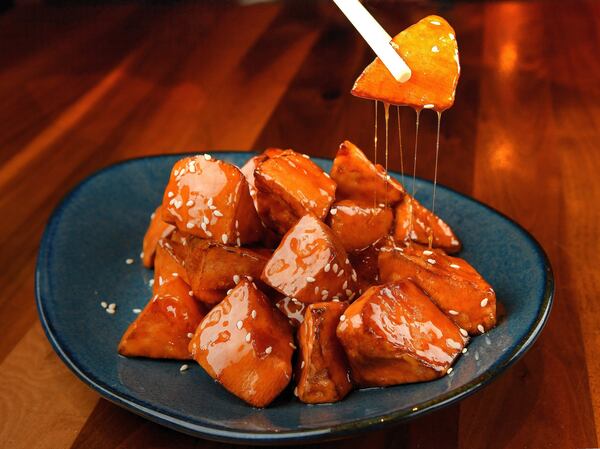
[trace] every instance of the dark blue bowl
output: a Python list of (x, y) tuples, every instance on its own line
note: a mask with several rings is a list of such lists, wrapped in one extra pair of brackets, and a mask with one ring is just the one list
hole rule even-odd
[[(104, 169), (84, 181), (66, 197), (51, 217), (41, 243), (36, 274), (36, 297), (40, 320), (54, 349), (73, 372), (107, 399), (149, 419), (177, 430), (208, 439), (239, 443), (271, 444), (313, 441), (337, 438), (398, 423), (456, 402), (484, 386), (525, 353), (542, 330), (551, 309), (554, 287), (552, 271), (544, 251), (528, 232), (510, 219), (481, 203), (442, 186), (438, 188), (437, 212), (455, 230), (464, 244), (462, 254), (494, 287), (506, 312), (497, 327), (486, 334), (473, 339), (466, 354), (459, 358), (451, 375), (430, 382), (353, 392), (341, 402), (329, 405), (309, 406), (301, 403), (287, 390), (267, 409), (253, 409), (219, 386), (194, 363), (188, 372), (180, 373), (181, 362), (129, 359), (118, 355), (116, 349), (121, 335), (134, 318), (132, 308), (142, 308), (151, 296), (148, 282), (153, 274), (142, 267), (138, 256), (149, 216), (159, 202), (172, 165), (182, 155), (171, 155), (130, 160)], [(222, 152), (213, 155), (241, 166), (252, 154), (239, 152)], [(418, 199), (430, 205), (431, 183), (417, 179)], [(111, 316), (101, 308), (100, 301), (117, 303), (117, 313)], [(314, 158), (325, 169), (330, 169), (331, 161)], [(124, 263), (129, 257), (136, 261), (130, 265)]]

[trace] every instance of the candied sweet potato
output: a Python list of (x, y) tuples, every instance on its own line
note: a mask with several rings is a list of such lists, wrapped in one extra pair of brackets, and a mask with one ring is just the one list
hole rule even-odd
[(244, 175), (248, 183), (249, 189), (250, 194), (254, 202), (256, 208), (258, 209), (256, 201), (256, 197), (255, 176), (254, 174), (255, 170), (259, 164), (270, 157), (276, 156), (282, 153), (284, 150), (276, 148), (267, 148), (264, 152), (260, 154), (249, 159), (240, 170)]
[(120, 354), (126, 356), (132, 356), (186, 360), (191, 358), (188, 347), (191, 337), (205, 314), (203, 307), (194, 300), (190, 293), (189, 287), (180, 277), (171, 277), (158, 288), (157, 292), (136, 319), (128, 328), (122, 337), (118, 349)]
[[(154, 293), (158, 292), (158, 287), (162, 285), (166, 280), (172, 277), (181, 277), (184, 282), (189, 284), (189, 280), (185, 266), (185, 262), (184, 258), (185, 248), (181, 241), (170, 238), (160, 239), (156, 248), (156, 254), (154, 264)], [(171, 236), (176, 235), (176, 230)]]
[(304, 315), (306, 308), (306, 304), (299, 301), (294, 298), (286, 297), (282, 297), (277, 299), (275, 303), (276, 307), (287, 317), (290, 324), (294, 327), (298, 327), (304, 320)]
[(296, 394), (302, 402), (315, 404), (335, 402), (344, 398), (352, 389), (349, 373), (349, 365), (343, 349), (336, 335), (336, 331), (340, 317), (347, 308), (347, 303), (331, 302), (313, 303), (307, 307), (304, 320), (298, 331), (299, 355)]
[(404, 83), (396, 81), (380, 59), (376, 58), (361, 74), (357, 79), (352, 90), (353, 95), (397, 105), (406, 105), (418, 108), (433, 108), (439, 111), (445, 110), (453, 105), (456, 87), (460, 73), (460, 67), (457, 44), (454, 31), (447, 21), (438, 16), (428, 16), (401, 32), (393, 38), (392, 43), (412, 71), (411, 79)]
[(342, 244), (329, 227), (312, 214), (308, 214), (301, 218), (287, 233), (265, 266), (261, 277), (264, 282), (286, 296), (305, 303), (312, 303), (335, 299), (342, 300), (352, 300), (357, 292), (357, 275), (350, 264)]
[(378, 164), (373, 164), (360, 149), (349, 141), (344, 141), (340, 146), (332, 165), (331, 172), (331, 178), (337, 183), (336, 200), (349, 199), (370, 202), (383, 203), (389, 205), (393, 205), (401, 200), (404, 194), (404, 188), (399, 182), (387, 174), (384, 168)]
[(163, 221), (162, 216), (162, 206), (159, 205), (153, 213), (152, 213), (149, 225), (145, 234), (143, 241), (141, 258), (144, 266), (147, 268), (152, 268), (154, 264), (154, 259), (156, 251), (156, 248), (160, 239), (164, 238), (171, 234), (175, 228), (174, 226)]
[(410, 278), (400, 281), (371, 287), (344, 312), (337, 329), (337, 335), (348, 357), (354, 381), (362, 387), (383, 386), (431, 380), (443, 376), (464, 347), (466, 340), (459, 331), (458, 327), (435, 306), (421, 289)]
[(402, 201), (395, 207), (395, 218), (394, 239), (399, 242), (408, 240), (410, 235), (410, 239), (416, 242), (424, 245), (428, 244), (430, 235), (432, 236), (432, 246), (436, 248), (440, 248), (451, 254), (461, 251), (461, 244), (454, 232), (443, 220), (426, 208), (414, 198), (407, 193)]
[(271, 403), (289, 383), (292, 371), (293, 337), (290, 326), (287, 321), (271, 304), (261, 291), (251, 282), (243, 279), (231, 292), (227, 297), (209, 312), (198, 327), (190, 345), (190, 350), (194, 358), (208, 374), (219, 382), (229, 391), (255, 407), (264, 407)]
[(446, 255), (443, 251), (435, 249), (432, 250), (414, 243), (404, 248), (394, 247), (382, 249), (379, 255), (379, 268), (382, 281), (388, 282), (410, 277), (423, 289), (435, 304), (459, 326), (470, 334), (480, 334), (496, 325), (496, 296), (494, 290), (485, 280), (469, 263), (462, 259)]
[(379, 283), (379, 278), (378, 259), (379, 255), (380, 241), (360, 251), (349, 253), (349, 259), (357, 274), (358, 275), (359, 295), (369, 287)]
[(375, 205), (371, 202), (348, 200), (344, 200), (333, 204), (330, 213), (328, 223), (332, 230), (340, 240), (346, 251), (350, 252), (362, 250), (384, 237), (388, 235), (393, 222), (393, 214), (391, 209), (382, 205)]
[(237, 167), (228, 163), (212, 159), (208, 154), (180, 159), (173, 167), (169, 181), (164, 193), (162, 213), (165, 221), (175, 225), (183, 232), (202, 238), (237, 246), (258, 241), (261, 235), (262, 226), (251, 197), (246, 179)]
[(312, 162), (308, 156), (302, 155), (291, 150), (286, 150), (280, 154), (260, 162), (255, 171), (255, 184), (257, 191), (257, 205), (259, 214), (262, 221), (266, 226), (281, 234), (287, 232), (304, 214), (311, 213), (320, 219), (325, 218), (335, 197), (336, 183), (322, 169)]

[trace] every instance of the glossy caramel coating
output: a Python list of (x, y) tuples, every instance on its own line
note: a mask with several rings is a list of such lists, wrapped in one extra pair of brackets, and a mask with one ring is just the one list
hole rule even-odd
[(381, 165), (372, 163), (360, 149), (349, 141), (344, 141), (340, 146), (333, 163), (330, 174), (332, 179), (337, 183), (336, 200), (350, 199), (367, 202), (383, 203), (389, 205), (393, 205), (400, 201), (404, 194), (404, 188), (398, 181), (391, 177), (386, 180), (388, 175)]
[(453, 28), (440, 16), (428, 16), (393, 37), (392, 44), (412, 71), (411, 79), (404, 83), (396, 81), (380, 59), (376, 58), (358, 77), (352, 89), (352, 94), (356, 96), (380, 101), (391, 104), (411, 106), (418, 109), (429, 108), (442, 111), (451, 107), (454, 102), (456, 87), (460, 73), (460, 67), (457, 42)]
[[(154, 279), (153, 292), (157, 293), (159, 287), (168, 279), (175, 277), (180, 277), (185, 283), (189, 284), (189, 280), (187, 271), (185, 267), (184, 254), (185, 250), (181, 242), (170, 238), (160, 239), (156, 248), (156, 253), (154, 263)], [(171, 236), (175, 235), (175, 231)]]
[(381, 250), (379, 256), (379, 266), (382, 282), (390, 282), (410, 277), (425, 291), (432, 301), (458, 325), (472, 335), (479, 334), (495, 326), (496, 322), (496, 295), (489, 283), (467, 262), (463, 259), (446, 255), (442, 250), (436, 249), (432, 250), (414, 243), (406, 247), (389, 247)]
[(357, 276), (348, 259), (342, 244), (329, 227), (313, 215), (309, 214), (301, 218), (288, 232), (283, 238), (279, 246), (265, 266), (261, 277), (263, 281), (284, 295), (305, 303), (312, 303), (335, 299), (344, 300), (352, 300), (357, 294)]
[(358, 276), (359, 291), (360, 295), (370, 287), (379, 283), (379, 270), (378, 265), (379, 249), (381, 245), (381, 240), (362, 250), (350, 253), (348, 257)]
[[(410, 239), (418, 243), (425, 245), (429, 244), (429, 236), (433, 235), (432, 244), (433, 247), (442, 249), (446, 252), (452, 254), (459, 252), (461, 249), (461, 244), (453, 230), (440, 218), (426, 208), (412, 196), (406, 194), (404, 199), (395, 207), (395, 214), (394, 239), (399, 242), (408, 240), (410, 235)], [(411, 230), (411, 213), (412, 215), (412, 233)]]
[(301, 325), (304, 320), (304, 316), (307, 305), (304, 303), (292, 298), (286, 296), (280, 298), (276, 300), (275, 304), (279, 311), (287, 317), (289, 322), (293, 327), (297, 327)]
[(326, 173), (306, 156), (287, 149), (280, 154), (269, 158), (259, 163), (255, 171), (255, 183), (257, 191), (257, 204), (260, 217), (264, 224), (280, 234), (285, 234), (304, 214), (311, 213), (320, 219), (325, 219), (331, 205), (335, 198), (336, 184)]
[(337, 337), (336, 332), (340, 317), (348, 307), (346, 303), (332, 301), (312, 304), (307, 307), (304, 320), (298, 331), (299, 356), (297, 364), (297, 385), (296, 394), (302, 402), (314, 404), (335, 402), (341, 400), (351, 391), (353, 386), (350, 380), (350, 370), (345, 353)]
[(382, 205), (373, 205), (373, 202), (349, 200), (344, 200), (333, 204), (328, 219), (328, 223), (332, 230), (340, 240), (346, 251), (350, 252), (359, 251), (364, 249), (388, 235), (393, 221), (393, 214), (391, 208)]
[(293, 338), (291, 327), (286, 320), (270, 303), (263, 293), (251, 282), (243, 279), (231, 292), (227, 297), (209, 312), (198, 327), (190, 345), (190, 350), (194, 358), (208, 374), (222, 384), (226, 389), (251, 405), (258, 407), (267, 407), (290, 382), (292, 370)]
[(260, 154), (249, 159), (240, 169), (240, 170), (245, 177), (248, 183), (249, 191), (255, 205), (255, 208), (258, 210), (256, 199), (255, 177), (254, 173), (259, 164), (270, 157), (276, 156), (282, 153), (284, 150), (276, 148), (267, 148), (264, 152)]
[(198, 304), (190, 294), (190, 287), (180, 277), (170, 277), (159, 286), (156, 293), (135, 320), (128, 328), (122, 337), (118, 349), (119, 353), (124, 356), (175, 359), (185, 360), (191, 358), (188, 346), (190, 341), (190, 334), (193, 334), (205, 314), (202, 305)]
[(438, 309), (411, 279), (370, 287), (360, 298), (350, 305), (340, 320), (337, 330), (337, 335), (348, 357), (354, 381), (362, 387), (384, 386), (432, 380), (445, 374), (464, 347), (466, 340), (461, 334), (457, 326)]
[(156, 248), (160, 239), (167, 237), (175, 228), (174, 226), (163, 221), (162, 216), (162, 206), (159, 205), (153, 213), (152, 213), (149, 225), (144, 236), (142, 248), (142, 256), (141, 256), (143, 264), (146, 268), (152, 268), (154, 264), (154, 259), (156, 251)]
[(246, 179), (237, 167), (228, 163), (200, 155), (179, 160), (173, 167), (170, 178), (163, 197), (163, 220), (174, 225), (184, 233), (226, 244), (239, 246), (260, 240), (262, 227), (251, 197)]

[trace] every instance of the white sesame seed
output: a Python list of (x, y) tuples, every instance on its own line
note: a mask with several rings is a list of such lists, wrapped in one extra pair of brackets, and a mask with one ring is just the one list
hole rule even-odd
[(249, 343), (251, 340), (251, 333), (248, 333), (245, 338), (245, 341)]
[(240, 320), (238, 321), (237, 321), (236, 325), (237, 329), (241, 330), (243, 326), (243, 322)]
[(298, 389), (299, 388), (295, 387), (293, 392), (294, 396), (298, 397)]
[(289, 345), (291, 348), (295, 350), (296, 349), (297, 349), (295, 345), (293, 344), (295, 343), (290, 342)]
[(141, 313), (142, 310), (139, 308), (136, 308), (132, 309), (132, 312), (135, 314), (137, 314)]
[(214, 210), (213, 214), (217, 217), (223, 217), (223, 214), (218, 210)]
[(185, 364), (181, 366), (179, 370), (181, 371), (179, 372), (183, 372), (189, 369), (189, 365), (187, 364)]
[(188, 295), (191, 296), (193, 296), (193, 292), (191, 289), (189, 292), (188, 290)]
[(433, 254), (433, 251), (429, 250), (425, 250), (421, 253), (424, 255), (428, 256)]
[(327, 263), (324, 268), (324, 272), (326, 272), (326, 273), (330, 271), (331, 267), (330, 263)]
[(210, 204), (209, 209), (213, 211), (217, 210), (217, 206), (211, 205)]
[(480, 324), (477, 326), (477, 330), (481, 333), (483, 334), (485, 331), (484, 327)]
[(414, 407), (413, 406), (412, 411), (417, 411), (418, 409), (418, 407)]
[(341, 277), (343, 275), (344, 271), (342, 268), (338, 273), (338, 275), (336, 276)]
[(457, 315), (460, 313), (454, 310), (448, 310), (448, 313), (451, 315)]
[(347, 289), (348, 283), (347, 279), (342, 286), (342, 289)]
[(434, 25), (438, 25), (438, 26), (442, 24), (438, 21), (433, 20), (429, 22)]
[(172, 274), (173, 277), (178, 277), (178, 273), (174, 272)]
[(174, 197), (174, 193), (170, 191), (167, 193), (168, 198), (172, 198)]
[(187, 337), (191, 339), (192, 337), (193, 339), (194, 334), (190, 332), (191, 333), (187, 333)]
[(322, 290), (321, 294), (324, 296), (328, 295), (328, 290)]
[(207, 200), (207, 204), (209, 207), (213, 205), (213, 199), (212, 197)]
[(309, 276), (307, 276), (305, 280), (307, 281), (305, 282), (311, 283), (316, 281), (317, 280), (313, 277)]
[(191, 162), (188, 168), (190, 173), (195, 173), (196, 169), (194, 164), (192, 163)]
[(434, 264), (436, 263), (436, 260), (430, 258), (426, 260), (428, 261), (426, 262), (428, 262), (433, 265)]
[(102, 301), (100, 304), (102, 308), (106, 309), (108, 305), (106, 301)]
[(339, 298), (338, 297), (334, 297), (332, 300), (332, 302), (340, 302)]
[(159, 276), (159, 286), (163, 285), (164, 281), (162, 277), (163, 276)]
[(355, 270), (353, 268), (351, 277), (354, 282), (357, 282), (357, 274)]
[(156, 212), (153, 212), (150, 217), (152, 221), (154, 219), (156, 214), (154, 213)]
[(212, 232), (211, 232), (207, 230), (208, 231), (205, 231), (206, 236), (208, 237), (212, 237), (213, 233), (212, 235)]
[(151, 288), (154, 284), (154, 279), (150, 279), (148, 282), (148, 284)]
[(431, 51), (435, 53), (439, 53), (439, 48), (437, 46), (433, 46), (431, 49)]
[(460, 267), (459, 265), (452, 263), (454, 264), (450, 264), (450, 267), (455, 269), (459, 269)]
[(327, 172), (323, 172), (324, 175), (328, 178), (330, 178), (330, 176)]
[(203, 231), (207, 232), (207, 228), (206, 223), (202, 222), (201, 225), (200, 225)]
[(466, 337), (468, 336), (468, 332), (464, 329), (463, 328), (459, 328), (461, 334)]
[(108, 306), (109, 309), (114, 309), (116, 308), (116, 304), (114, 303), (110, 303)]
[(334, 263), (333, 267), (332, 268), (333, 272), (336, 273), (337, 273), (339, 268), (337, 264), (338, 263)]
[(337, 208), (331, 208), (330, 213), (332, 215), (336, 215), (337, 213)]
[(194, 227), (194, 223), (190, 222), (187, 222), (186, 227), (188, 229), (192, 229)]
[(300, 368), (303, 369), (305, 365), (304, 359), (301, 363), (301, 364)]
[(129, 265), (133, 264), (134, 262), (135, 261), (131, 258), (129, 258), (125, 260), (125, 263)]
[(341, 321), (343, 322), (346, 318), (344, 314), (343, 313), (340, 317), (340, 321)]
[(352, 296), (353, 294), (352, 290), (348, 289), (346, 289), (345, 292), (348, 297)]
[(222, 234), (221, 239), (224, 245), (225, 244), (228, 242), (228, 236), (226, 234)]
[(240, 276), (236, 274), (236, 275), (233, 276), (233, 282), (237, 285), (240, 281)]
[(115, 309), (111, 309), (107, 308), (106, 311), (107, 313), (111, 314), (115, 314)]
[(484, 298), (480, 303), (481, 307), (485, 307), (488, 303), (488, 298)]
[(238, 247), (241, 246), (241, 241), (239, 237), (236, 239), (236, 243)]
[(251, 315), (252, 318), (255, 319), (257, 315), (257, 314), (256, 310), (252, 310)]
[(142, 251), (139, 256), (141, 260), (142, 259), (144, 258), (144, 252)]
[(211, 155), (209, 154), (204, 154), (204, 159), (208, 161), (211, 160)]
[(270, 354), (272, 352), (272, 348), (273, 347), (269, 346), (265, 349), (265, 353), (268, 354)]
[(461, 352), (464, 354), (466, 354), (468, 351), (467, 347), (464, 347)]
[(453, 370), (453, 368), (452, 367), (448, 368), (448, 369), (446, 374), (450, 374)]
[(186, 202), (186, 206), (188, 207), (192, 207), (194, 205), (194, 201), (193, 200), (189, 200)]

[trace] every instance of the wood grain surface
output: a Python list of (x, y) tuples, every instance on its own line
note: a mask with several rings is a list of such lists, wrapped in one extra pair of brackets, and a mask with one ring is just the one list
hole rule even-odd
[[(235, 3), (207, 2), (25, 5), (0, 13), (0, 226), (0, 448), (220, 448), (228, 446), (197, 439), (158, 426), (107, 402), (74, 377), (53, 352), (37, 320), (33, 292), (35, 256), (46, 221), (60, 198), (87, 175), (113, 162), (142, 155), (211, 149), (262, 149), (267, 146), (291, 147), (313, 155), (331, 157), (344, 137), (370, 149), (373, 136), (373, 104), (348, 95), (354, 78), (374, 55), (334, 7), (328, 2)], [(557, 284), (556, 304), (543, 335), (527, 355), (490, 386), (458, 404), (398, 427), (316, 447), (415, 448), (597, 448), (600, 422), (600, 272), (600, 239), (597, 232), (600, 212), (600, 3), (592, 1), (371, 2), (367, 6), (392, 35), (427, 14), (443, 14), (456, 29), (463, 67), (455, 106), (442, 119), (440, 182), (488, 203), (523, 224), (544, 246), (554, 267)], [(435, 114), (423, 114), (418, 175), (433, 177)], [(407, 109), (401, 111), (405, 148), (412, 148), (414, 112)], [(400, 168), (399, 152), (393, 146), (390, 166)], [(390, 141), (398, 139), (393, 126)]]

